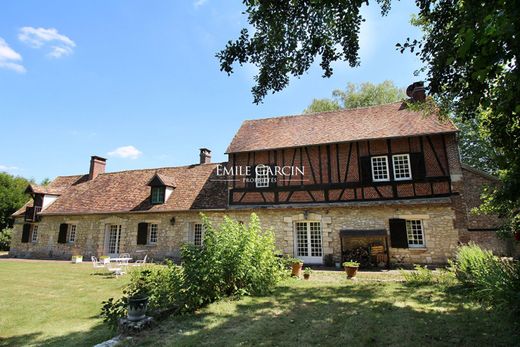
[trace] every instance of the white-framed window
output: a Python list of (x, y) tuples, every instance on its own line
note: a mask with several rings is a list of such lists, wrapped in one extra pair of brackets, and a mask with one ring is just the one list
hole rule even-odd
[(256, 178), (255, 185), (256, 183), (256, 188), (264, 188), (269, 187), (269, 167), (264, 165), (260, 165), (256, 167)]
[(148, 243), (151, 244), (156, 244), (158, 239), (158, 225), (156, 224), (148, 224), (148, 229), (149, 227), (148, 234)]
[(387, 156), (376, 156), (371, 158), (372, 176), (373, 182), (389, 181), (390, 177), (389, 176), (388, 164), (388, 160)]
[(76, 239), (76, 230), (77, 226), (73, 224), (70, 224), (69, 227), (68, 238), (68, 242), (70, 243), (74, 243)]
[(424, 231), (423, 224), (421, 220), (406, 220), (406, 226), (408, 242), (408, 246), (411, 248), (420, 248), (425, 247), (424, 235)]
[(401, 154), (392, 156), (393, 166), (394, 180), (407, 180), (412, 179), (411, 167), (410, 162), (410, 158), (409, 154)]
[(159, 204), (164, 203), (165, 199), (165, 187), (152, 187), (151, 192), (151, 200), (152, 204)]
[(34, 224), (32, 225), (31, 242), (36, 243), (38, 239), (38, 225)]
[(204, 228), (203, 224), (199, 223), (195, 223), (193, 226), (193, 241), (195, 246), (202, 246), (203, 242), (204, 232)]

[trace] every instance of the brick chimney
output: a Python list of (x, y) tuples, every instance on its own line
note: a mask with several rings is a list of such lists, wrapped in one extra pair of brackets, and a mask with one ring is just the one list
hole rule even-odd
[(206, 164), (211, 163), (211, 150), (210, 150), (206, 148), (200, 148), (200, 164)]
[(409, 86), (408, 87), (406, 91), (406, 93), (411, 99), (411, 101), (415, 102), (420, 101), (424, 101), (426, 97), (425, 89), (424, 86), (424, 82), (420, 81), (419, 82), (415, 82)]
[(89, 176), (89, 180), (93, 180), (94, 179), (100, 174), (105, 173), (106, 159), (98, 156), (91, 156), (90, 165)]

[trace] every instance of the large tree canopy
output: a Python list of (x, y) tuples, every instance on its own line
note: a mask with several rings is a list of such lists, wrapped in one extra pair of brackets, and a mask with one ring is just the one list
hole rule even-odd
[[(464, 121), (478, 117), (479, 130), (500, 155), (497, 159), (502, 185), (487, 198), (489, 209), (513, 216), (520, 210), (520, 94), (518, 90), (520, 78), (518, 63), (520, 48), (520, 2), (516, 0), (492, 0), (483, 2), (446, 0), (417, 0), (418, 12), (417, 19), (426, 29), (422, 38), (408, 39), (397, 48), (403, 52), (408, 50), (418, 55), (423, 63), (426, 72), (429, 92), (445, 114), (455, 114)], [(283, 1), (243, 0), (250, 25), (255, 31), (251, 34), (244, 28), (238, 40), (229, 42), (223, 51), (217, 54), (223, 71), (232, 72), (234, 63), (251, 63), (260, 68), (252, 91), (255, 102), (260, 102), (268, 92), (276, 92), (287, 86), (290, 76), (300, 76), (309, 68), (316, 58), (321, 57), (321, 66), (326, 77), (332, 75), (331, 61), (342, 60), (348, 62), (351, 67), (358, 65), (359, 37), (360, 25), (363, 19), (360, 14), (360, 7), (367, 2), (356, 0), (299, 0)], [(379, 0), (383, 16), (390, 8), (390, 1)]]
[(314, 99), (310, 105), (304, 111), (304, 113), (311, 113), (336, 110), (339, 109), (347, 109), (371, 106), (385, 104), (402, 100), (406, 98), (404, 90), (394, 85), (393, 81), (385, 81), (379, 84), (375, 84), (368, 82), (357, 85), (353, 83), (348, 83), (345, 90), (336, 89), (332, 93), (333, 99)]
[(24, 192), (30, 181), (20, 177), (15, 177), (8, 174), (0, 172), (0, 231), (6, 228), (10, 225), (10, 215), (13, 213), (29, 200), (29, 198)]

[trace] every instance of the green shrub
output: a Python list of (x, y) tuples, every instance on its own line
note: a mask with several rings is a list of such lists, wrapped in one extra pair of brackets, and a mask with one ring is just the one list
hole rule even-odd
[(272, 290), (282, 275), (282, 268), (280, 259), (276, 256), (275, 249), (274, 235), (270, 230), (262, 231), (258, 217), (253, 213), (247, 226), (225, 216), (224, 222), (215, 228), (204, 215), (202, 216), (204, 227), (204, 242), (202, 247), (187, 245), (183, 247), (182, 252), (183, 265), (186, 284), (185, 290), (189, 294), (187, 298), (187, 308), (195, 309), (226, 296), (264, 294)]
[(0, 233), (0, 251), (9, 251), (10, 247), (11, 240), (12, 234), (12, 229), (8, 228), (1, 230)]
[(132, 297), (148, 297), (149, 301), (148, 306), (148, 315), (157, 317), (166, 312), (177, 311), (183, 310), (185, 300), (184, 296), (182, 268), (170, 262), (166, 262), (166, 266), (148, 265), (134, 269), (130, 273), (130, 283), (123, 290), (123, 296), (118, 299), (111, 298), (102, 303), (101, 317), (113, 328), (117, 327), (117, 322), (119, 318), (124, 317), (127, 313), (127, 309), (128, 299)]
[(459, 248), (455, 259), (452, 263), (453, 270), (458, 280), (462, 283), (464, 287), (468, 288), (471, 295), (480, 300), (500, 308), (508, 308), (516, 312), (520, 312), (520, 267), (519, 263), (511, 260), (504, 259), (494, 256), (492, 252), (486, 250), (482, 250), (478, 245), (471, 243), (470, 244)]
[(408, 286), (419, 286), (433, 284), (434, 282), (434, 278), (433, 271), (429, 270), (426, 266), (414, 265), (414, 270), (410, 271), (400, 270), (401, 273)]
[(360, 263), (355, 261), (347, 261), (342, 264), (343, 267), (359, 267)]

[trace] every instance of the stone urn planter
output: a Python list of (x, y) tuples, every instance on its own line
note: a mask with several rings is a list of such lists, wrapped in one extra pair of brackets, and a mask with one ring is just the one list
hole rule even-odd
[(293, 259), (291, 263), (291, 270), (292, 268), (291, 276), (296, 277), (300, 277), (301, 271), (303, 267), (303, 263), (301, 260), (297, 259)]
[(309, 280), (312, 272), (312, 269), (308, 267), (306, 267), (304, 271), (304, 275), (303, 275), (305, 280)]
[(129, 321), (136, 322), (142, 320), (146, 317), (146, 313), (148, 305), (148, 297), (135, 296), (129, 298), (127, 307), (128, 311), (127, 318)]
[(349, 261), (343, 263), (344, 268), (347, 274), (347, 278), (350, 279), (355, 279), (359, 266), (359, 262)]

